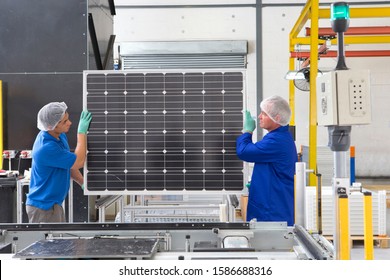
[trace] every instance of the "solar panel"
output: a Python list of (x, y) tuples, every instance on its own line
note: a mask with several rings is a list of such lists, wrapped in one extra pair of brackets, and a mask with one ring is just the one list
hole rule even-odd
[(151, 71), (146, 72), (138, 71), (84, 71), (84, 106), (94, 115), (88, 134), (88, 146), (87, 163), (84, 172), (86, 180), (85, 188), (90, 192), (98, 194), (107, 192), (124, 194), (142, 191), (158, 192), (163, 191), (241, 191), (243, 187), (243, 163), (235, 154), (235, 140), (241, 134), (244, 84), (244, 73), (239, 71), (224, 72), (220, 71), (194, 72), (165, 71), (157, 72)]

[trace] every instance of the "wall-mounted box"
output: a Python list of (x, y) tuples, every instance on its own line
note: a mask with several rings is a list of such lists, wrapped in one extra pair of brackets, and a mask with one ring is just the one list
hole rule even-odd
[(342, 126), (368, 124), (371, 122), (370, 81), (370, 74), (368, 70), (337, 70), (326, 73), (317, 78), (317, 119), (318, 125), (329, 126), (335, 125)]

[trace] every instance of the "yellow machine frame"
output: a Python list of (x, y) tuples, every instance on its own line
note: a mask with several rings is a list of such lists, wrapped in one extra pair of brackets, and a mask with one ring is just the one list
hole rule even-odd
[[(319, 0), (308, 0), (290, 33), (289, 38), (289, 52), (294, 52), (296, 45), (310, 45), (310, 79), (309, 134), (309, 157), (308, 168), (312, 170), (316, 170), (317, 162), (317, 122), (316, 99), (316, 79), (318, 71), (318, 47), (324, 43), (324, 40), (318, 38), (319, 23), (319, 19), (330, 19), (330, 8), (319, 8)], [(390, 7), (378, 7), (376, 8), (350, 8), (350, 18), (367, 18), (390, 17)], [(345, 36), (344, 40), (346, 44), (375, 44), (390, 43), (390, 36), (386, 35), (380, 36), (364, 35), (362, 36)], [(295, 90), (293, 81), (289, 82), (289, 98), (292, 114), (290, 125), (295, 127)], [(311, 32), (310, 37), (298, 37), (301, 31), (310, 19)], [(309, 176), (309, 185), (316, 186), (316, 175), (312, 172)], [(289, 57), (289, 70), (294, 72), (294, 57)], [(336, 45), (336, 39), (332, 39), (331, 43)]]

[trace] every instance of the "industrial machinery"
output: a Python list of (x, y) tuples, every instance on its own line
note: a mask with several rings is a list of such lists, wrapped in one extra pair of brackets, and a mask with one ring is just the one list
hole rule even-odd
[(0, 251), (15, 259), (143, 259), (148, 260), (165, 259), (169, 260), (180, 259), (273, 259), (278, 260), (319, 259), (323, 260), (332, 259), (332, 246), (327, 240), (320, 236), (311, 235), (300, 226), (289, 227), (283, 222), (252, 222), (248, 223), (167, 223), (137, 224), (120, 224), (116, 223), (96, 224), (0, 224)]

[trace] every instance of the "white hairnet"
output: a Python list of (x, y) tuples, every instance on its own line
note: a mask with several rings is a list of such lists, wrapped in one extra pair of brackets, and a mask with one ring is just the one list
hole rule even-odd
[(67, 105), (63, 102), (52, 102), (42, 107), (38, 113), (37, 120), (37, 128), (43, 131), (53, 130), (63, 117), (67, 109)]
[(289, 105), (287, 101), (281, 97), (276, 95), (270, 97), (265, 99), (260, 103), (260, 107), (262, 111), (266, 113), (273, 121), (283, 126), (287, 125), (289, 123), (291, 115), (291, 110)]

